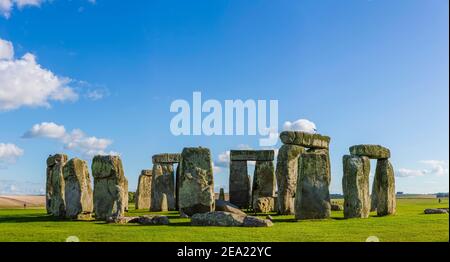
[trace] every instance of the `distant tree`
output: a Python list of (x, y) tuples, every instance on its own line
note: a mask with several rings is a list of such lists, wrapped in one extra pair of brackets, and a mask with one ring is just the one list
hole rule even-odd
[(129, 201), (127, 202), (131, 203), (134, 203), (135, 201), (135, 192), (128, 192), (128, 199)]

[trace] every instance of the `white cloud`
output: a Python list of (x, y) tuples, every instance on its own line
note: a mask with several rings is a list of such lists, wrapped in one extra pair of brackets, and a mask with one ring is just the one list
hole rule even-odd
[(229, 167), (230, 159), (230, 150), (223, 152), (218, 155), (216, 163), (216, 166), (220, 167), (224, 167), (228, 168)]
[(50, 101), (59, 101), (74, 100), (78, 99), (78, 94), (72, 88), (68, 86), (71, 80), (67, 78), (62, 78), (57, 76), (49, 70), (44, 68), (36, 62), (36, 57), (30, 53), (26, 53), (21, 59), (14, 59), (14, 52), (11, 42), (0, 39), (0, 74), (0, 83), (3, 83), (0, 87), (0, 111), (5, 111), (17, 109), (24, 106), (33, 107), (50, 107)]
[(24, 153), (24, 150), (13, 144), (9, 143), (5, 144), (6, 143), (0, 143), (0, 167), (3, 167), (7, 165), (5, 164), (12, 164), (16, 162), (17, 158), (21, 157)]
[(316, 125), (313, 122), (306, 119), (300, 119), (293, 122), (287, 121), (284, 123), (283, 128), (284, 131), (300, 131), (308, 133), (316, 133), (317, 131)]
[(16, 7), (20, 9), (31, 6), (38, 7), (46, 0), (0, 0), (0, 15), (2, 15), (6, 18), (9, 18), (14, 7)]
[(63, 144), (65, 149), (71, 150), (75, 152), (80, 153), (86, 157), (91, 157), (95, 155), (104, 155), (109, 154), (114, 155), (118, 155), (119, 153), (112, 151), (107, 151), (108, 147), (112, 144), (111, 140), (103, 138), (98, 138), (94, 136), (90, 136), (86, 135), (83, 131), (79, 129), (75, 129), (70, 132), (67, 132), (64, 126), (56, 124), (52, 122), (43, 122), (35, 125), (28, 131), (23, 135), (23, 138), (48, 138), (57, 140)]
[(419, 177), (428, 175), (443, 176), (447, 175), (449, 174), (449, 170), (447, 165), (445, 161), (435, 160), (423, 160), (418, 162), (420, 163), (428, 166), (428, 168), (420, 169), (412, 169), (402, 168), (398, 169), (395, 175), (398, 177)]

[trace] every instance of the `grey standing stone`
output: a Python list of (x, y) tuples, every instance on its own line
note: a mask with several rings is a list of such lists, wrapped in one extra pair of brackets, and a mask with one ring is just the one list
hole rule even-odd
[(150, 209), (151, 201), (151, 196), (152, 174), (152, 170), (142, 170), (138, 181), (138, 187), (136, 191), (135, 198), (135, 209), (145, 209), (149, 210)]
[[(179, 210), (179, 193), (180, 179), (179, 181), (180, 175), (180, 165), (178, 162), (175, 175), (176, 176), (175, 181), (175, 198), (176, 204), (175, 209), (178, 210)], [(180, 157), (181, 159), (181, 156)]]
[(370, 171), (370, 160), (368, 157), (364, 157), (345, 155), (343, 158), (343, 177), (342, 182), (344, 197), (344, 218), (365, 218), (369, 217), (370, 209), (369, 179)]
[(213, 174), (213, 167), (210, 150), (207, 148), (198, 147), (200, 148), (184, 148), (181, 157), (179, 198), (180, 212), (184, 213), (190, 216), (197, 213), (212, 212), (215, 208), (215, 200)]
[(65, 194), (66, 214), (65, 214), (67, 218), (77, 218), (81, 215), (85, 217), (93, 212), (93, 193), (91, 185), (91, 180), (88, 168), (87, 162), (77, 158), (74, 158), (67, 162), (63, 169), (64, 180), (65, 184)]
[(395, 180), (394, 171), (392, 165), (388, 159), (379, 159), (377, 162), (376, 172), (375, 175), (378, 181), (377, 194), (378, 195), (377, 202), (377, 215), (382, 216), (391, 215), (396, 213), (396, 203)]
[(370, 211), (373, 212), (377, 210), (378, 202), (378, 190), (379, 186), (378, 181), (378, 176), (374, 176), (373, 185), (372, 184), (371, 201), (371, 207)]
[(329, 190), (330, 181), (329, 164), (329, 157), (327, 153), (321, 152), (305, 152), (299, 157), (297, 186), (295, 202), (295, 219), (320, 219), (329, 218), (331, 212), (331, 208)]
[(125, 202), (124, 193), (126, 190), (124, 189), (125, 179), (122, 162), (119, 156), (102, 156), (95, 156), (92, 162), (92, 171), (94, 179), (94, 211), (97, 220), (105, 220), (111, 217), (115, 218), (123, 216), (125, 209)]
[(219, 200), (225, 201), (225, 193), (223, 188), (220, 188), (219, 196)]
[(65, 217), (65, 186), (63, 174), (63, 168), (66, 163), (68, 159), (67, 155), (63, 154), (57, 154), (48, 157), (47, 162), (47, 167), (46, 198), (46, 203), (47, 213), (57, 217)]
[[(175, 210), (175, 184), (174, 186), (175, 179), (174, 175), (173, 164), (161, 164), (157, 163), (153, 165), (152, 178), (151, 202), (151, 206), (150, 210), (155, 212), (162, 211), (163, 200), (167, 202), (163, 204), (169, 209), (167, 210)], [(165, 200), (162, 198), (165, 194)]]
[(124, 206), (124, 211), (127, 212), (129, 211), (129, 196), (128, 191), (129, 193), (128, 186), (128, 181), (126, 177), (124, 177), (123, 191), (124, 197), (123, 195), (124, 199), (125, 207)]
[(255, 167), (253, 179), (252, 196), (252, 205), (255, 210), (256, 204), (259, 198), (268, 197), (274, 197), (275, 195), (276, 182), (275, 181), (275, 173), (273, 161), (256, 161), (256, 165)]
[(251, 195), (249, 195), (249, 191), (251, 191), (251, 185), (249, 182), (248, 176), (247, 161), (230, 161), (230, 166), (229, 189), (229, 199), (231, 203), (239, 207), (244, 209), (249, 208), (250, 203)]
[(297, 180), (298, 174), (298, 159), (300, 155), (305, 151), (305, 148), (300, 146), (294, 145), (283, 145), (279, 150), (277, 159), (276, 174), (278, 190), (278, 195), (277, 199), (278, 203), (278, 213), (284, 215), (290, 215), (295, 213), (294, 200), (296, 189)]

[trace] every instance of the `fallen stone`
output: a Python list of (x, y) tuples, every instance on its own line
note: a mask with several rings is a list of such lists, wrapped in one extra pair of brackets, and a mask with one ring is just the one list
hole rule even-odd
[(331, 210), (329, 190), (330, 179), (329, 166), (329, 158), (328, 154), (321, 152), (305, 152), (299, 157), (298, 172), (298, 177), (295, 204), (295, 217), (297, 220), (302, 219), (324, 219), (330, 217)]
[(66, 163), (68, 159), (67, 155), (63, 154), (56, 154), (52, 156), (49, 156), (47, 160), (46, 183), (46, 203), (47, 213), (48, 213), (56, 217), (65, 217), (66, 208), (65, 203), (65, 185), (63, 173), (63, 168)]
[(91, 179), (89, 174), (88, 167), (86, 161), (76, 158), (75, 158), (68, 161), (65, 165), (63, 169), (63, 173), (65, 185), (65, 203), (66, 209), (65, 216), (68, 218), (76, 218), (80, 215), (84, 214), (85, 215), (93, 213), (93, 193), (91, 185)]
[(182, 154), (182, 159), (180, 163), (180, 170), (179, 205), (180, 211), (190, 216), (199, 213), (211, 212), (211, 211), (215, 210), (215, 197), (214, 190), (213, 167), (210, 149), (200, 147), (198, 148), (184, 148)]
[(167, 216), (163, 216), (159, 215), (153, 216), (143, 215), (145, 216), (140, 216), (136, 222), (142, 225), (169, 225), (170, 222)]
[(255, 214), (256, 213), (266, 213), (271, 212), (275, 210), (275, 202), (273, 197), (261, 197), (263, 198), (259, 198), (254, 201), (254, 206), (253, 206)]
[(273, 217), (271, 215), (267, 215), (269, 216), (266, 216), (266, 220), (267, 219), (273, 222)]
[(278, 153), (276, 171), (277, 186), (278, 186), (277, 209), (278, 213), (282, 215), (291, 215), (295, 213), (294, 200), (296, 189), (297, 180), (298, 174), (298, 159), (301, 153), (305, 152), (305, 148), (300, 146), (294, 145), (282, 145)]
[(344, 198), (344, 218), (368, 218), (370, 211), (370, 196), (369, 187), (370, 165), (370, 159), (367, 157), (361, 156), (355, 156), (345, 155), (343, 158), (343, 176), (342, 183)]
[(379, 145), (356, 145), (349, 148), (350, 152), (352, 155), (361, 156), (365, 156), (372, 159), (385, 159), (390, 158), (391, 154), (389, 149)]
[(273, 225), (272, 221), (267, 219), (262, 219), (255, 217), (250, 216), (246, 216), (244, 220), (243, 226), (246, 227), (272, 227)]
[(117, 216), (111, 216), (106, 219), (106, 222), (112, 224), (126, 224), (131, 223), (137, 219), (137, 217), (131, 217), (121, 216), (115, 217)]
[(149, 210), (150, 209), (151, 201), (151, 196), (152, 174), (152, 170), (142, 170), (138, 180), (138, 186), (135, 195), (135, 209), (145, 209)]
[(269, 227), (274, 224), (269, 220), (265, 220), (255, 217), (239, 215), (231, 213), (220, 211), (215, 212), (203, 213), (198, 213), (192, 216), (191, 221), (191, 225), (196, 226), (213, 226), (234, 227), (238, 227), (242, 226), (247, 227)]
[(425, 209), (424, 212), (426, 214), (447, 214), (449, 213), (449, 209), (447, 208), (439, 208), (435, 209)]
[(274, 159), (274, 150), (231, 150), (230, 153), (230, 160), (233, 161), (273, 161)]
[(173, 154), (165, 153), (167, 154), (162, 154), (154, 155), (152, 158), (153, 165), (154, 164), (172, 164), (179, 163), (181, 159), (181, 155), (179, 154)]
[(246, 213), (241, 210), (236, 206), (226, 201), (220, 200), (216, 200), (215, 203), (215, 211), (222, 211), (240, 215), (246, 215)]
[(388, 159), (378, 159), (375, 175), (378, 182), (377, 183), (378, 186), (376, 191), (377, 193), (377, 215), (382, 216), (391, 215), (396, 213), (396, 201), (395, 180), (394, 171), (392, 165)]
[(313, 134), (297, 131), (285, 131), (280, 134), (280, 138), (283, 143), (286, 144), (296, 145), (308, 148), (325, 149), (329, 149), (330, 137), (321, 135), (319, 134)]
[(251, 193), (251, 185), (249, 181), (248, 176), (247, 161), (230, 161), (230, 166), (229, 189), (229, 202), (241, 208), (246, 209), (250, 207)]
[(94, 179), (94, 209), (96, 220), (105, 220), (110, 217), (116, 218), (117, 217), (123, 217), (125, 209), (125, 195), (124, 182), (125, 178), (123, 169), (122, 162), (119, 156), (95, 156), (92, 162), (92, 171)]

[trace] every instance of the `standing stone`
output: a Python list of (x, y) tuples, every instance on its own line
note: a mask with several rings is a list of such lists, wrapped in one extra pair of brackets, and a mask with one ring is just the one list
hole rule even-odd
[(192, 216), (193, 214), (200, 213), (210, 212), (215, 210), (215, 200), (213, 176), (213, 167), (210, 150), (206, 148), (198, 147), (200, 148), (184, 148), (182, 154), (180, 172), (180, 181), (179, 198), (180, 212)]
[(151, 201), (151, 196), (152, 174), (152, 170), (142, 170), (140, 176), (139, 175), (138, 185), (135, 196), (135, 209), (145, 209), (149, 210), (150, 209)]
[(180, 165), (178, 162), (175, 175), (176, 176), (175, 181), (175, 188), (176, 186), (175, 193), (175, 198), (176, 204), (175, 209), (178, 210), (179, 210), (179, 190), (180, 180), (179, 182), (180, 174)]
[(161, 210), (159, 211), (165, 212), (169, 211), (168, 202), (167, 195), (164, 193), (162, 193), (161, 198), (160, 208)]
[(47, 213), (57, 217), (65, 217), (65, 186), (63, 174), (63, 168), (66, 163), (68, 159), (67, 155), (63, 154), (57, 154), (48, 157), (47, 162), (47, 167), (46, 198), (46, 203)]
[(329, 157), (327, 153), (321, 152), (307, 152), (300, 155), (298, 166), (298, 174), (296, 195), (295, 202), (295, 219), (320, 219), (329, 218), (331, 212), (331, 208), (329, 190), (330, 181), (329, 164)]
[(369, 217), (370, 209), (369, 179), (370, 171), (370, 160), (368, 157), (364, 157), (345, 155), (343, 158), (343, 177), (342, 182), (344, 197), (344, 218), (365, 218)]
[(370, 211), (373, 212), (377, 210), (378, 200), (378, 187), (379, 189), (378, 181), (378, 177), (376, 176), (374, 176), (373, 185), (372, 184), (371, 201), (371, 207)]
[(396, 201), (395, 182), (394, 171), (392, 165), (388, 159), (378, 159), (377, 164), (375, 176), (378, 181), (377, 194), (378, 195), (377, 202), (377, 216), (384, 216), (394, 214), (396, 213)]
[(101, 156), (99, 155), (94, 157), (92, 164), (92, 171), (94, 179), (94, 211), (97, 220), (105, 220), (111, 217), (117, 218), (123, 216), (125, 209), (125, 200), (124, 193), (126, 190), (124, 189), (125, 179), (122, 162), (119, 156)]
[(254, 209), (257, 205), (256, 203), (259, 198), (268, 197), (274, 197), (275, 195), (276, 182), (275, 181), (275, 173), (273, 161), (256, 161), (256, 165), (255, 167), (253, 179), (252, 198), (252, 205)]
[(225, 201), (225, 193), (223, 188), (220, 188), (219, 199), (220, 200)]
[(251, 187), (248, 178), (247, 161), (230, 161), (230, 167), (229, 190), (229, 199), (231, 203), (243, 209), (249, 208), (250, 200), (249, 192)]
[(86, 161), (76, 158), (74, 158), (67, 162), (63, 169), (64, 178), (65, 186), (65, 193), (66, 215), (67, 218), (76, 218), (80, 215), (84, 216), (89, 215), (93, 212), (93, 194), (91, 185), (91, 181)]
[[(163, 200), (167, 202), (163, 204), (170, 210), (175, 210), (175, 189), (174, 185), (175, 179), (174, 175), (173, 164), (165, 164), (155, 163), (153, 166), (152, 176), (151, 205), (150, 211), (156, 212), (163, 211), (162, 206)], [(163, 199), (163, 195), (165, 195), (165, 200)]]
[(278, 203), (278, 213), (284, 215), (290, 215), (295, 213), (294, 202), (298, 173), (298, 159), (301, 153), (302, 153), (306, 150), (303, 147), (295, 145), (283, 145), (279, 150), (277, 159), (276, 174), (278, 190), (278, 195), (277, 199)]
[(128, 191), (129, 193), (128, 186), (128, 181), (126, 177), (124, 177), (124, 181), (123, 188), (124, 189), (123, 194), (125, 195), (123, 195), (125, 207), (124, 206), (124, 211), (127, 212), (129, 211), (129, 195)]

